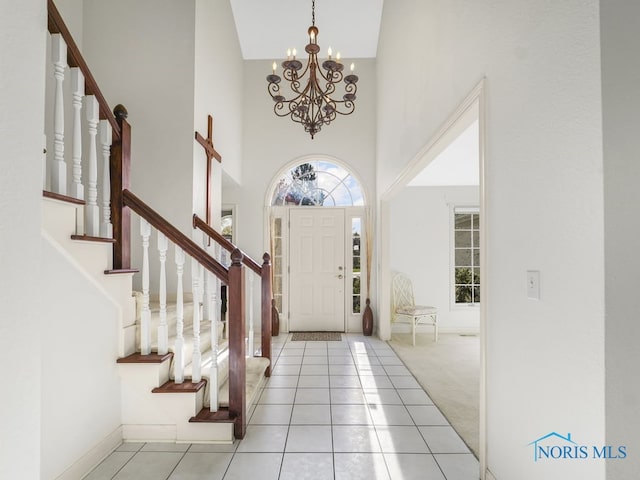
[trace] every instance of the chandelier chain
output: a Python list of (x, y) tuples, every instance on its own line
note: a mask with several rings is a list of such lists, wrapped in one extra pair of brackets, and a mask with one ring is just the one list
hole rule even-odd
[(315, 26), (315, 0), (312, 0), (312, 26)]

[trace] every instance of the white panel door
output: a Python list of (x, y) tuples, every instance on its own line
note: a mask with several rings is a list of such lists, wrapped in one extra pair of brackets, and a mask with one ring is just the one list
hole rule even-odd
[(344, 209), (318, 208), (290, 208), (290, 247), (289, 251), (290, 259), (290, 331), (345, 331), (345, 296), (344, 264), (345, 258)]

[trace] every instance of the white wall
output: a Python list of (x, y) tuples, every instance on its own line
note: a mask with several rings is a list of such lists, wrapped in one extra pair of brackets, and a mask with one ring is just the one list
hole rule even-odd
[(640, 413), (637, 407), (640, 402), (640, 384), (636, 368), (640, 363), (640, 351), (636, 343), (640, 336), (639, 311), (635, 286), (640, 263), (637, 253), (637, 239), (640, 234), (640, 192), (638, 188), (640, 177), (640, 144), (638, 140), (640, 99), (640, 69), (634, 53), (639, 41), (638, 24), (640, 5), (636, 2), (616, 2), (600, 1), (601, 11), (604, 157), (606, 288), (606, 426), (607, 444), (626, 444), (630, 453), (624, 461), (611, 460), (607, 466), (608, 478), (634, 478), (640, 468), (640, 456), (634, 453), (640, 451), (640, 436), (636, 427), (640, 422)]
[(451, 307), (451, 209), (455, 206), (478, 206), (479, 198), (479, 187), (407, 187), (391, 201), (391, 215), (390, 230), (391, 234), (390, 257), (391, 270), (405, 273), (412, 280), (416, 304), (431, 305), (438, 308), (438, 319), (441, 332), (479, 332), (479, 309), (475, 307)]
[(0, 78), (0, 140), (2, 145), (0, 187), (0, 314), (0, 363), (9, 368), (8, 375), (16, 382), (5, 382), (1, 388), (0, 435), (0, 478), (32, 480), (40, 479), (40, 398), (41, 364), (40, 327), (43, 321), (37, 293), (40, 287), (40, 242), (42, 174), (42, 139), (44, 120), (44, 89), (46, 33), (46, 3), (39, 0), (24, 0), (17, 9), (14, 2), (3, 0), (0, 4), (0, 57), (3, 63)]
[[(197, 0), (195, 19), (195, 58), (194, 129), (207, 138), (207, 115), (213, 115), (213, 141), (215, 149), (222, 155), (222, 164), (213, 159), (212, 180), (212, 223), (219, 228), (222, 197), (222, 171), (237, 181), (241, 179), (242, 147), (242, 109), (243, 63), (229, 0)], [(204, 218), (206, 210), (206, 156), (202, 147), (196, 143), (194, 154), (193, 200), (195, 213)]]
[[(226, 173), (237, 182), (241, 181), (242, 167), (242, 133), (243, 62), (235, 25), (229, 0), (196, 0), (195, 25), (195, 70), (194, 119), (195, 129), (205, 137), (207, 132), (207, 115), (212, 115), (214, 119), (214, 129), (213, 133), (214, 145), (223, 158), (222, 167)], [(204, 162), (202, 170), (197, 166), (194, 173), (202, 172), (198, 179), (200, 188), (204, 188)], [(204, 154), (198, 143), (195, 147), (197, 157)], [(218, 186), (217, 195), (221, 194)], [(197, 205), (197, 197), (193, 200)]]
[[(377, 176), (379, 193), (384, 192), (403, 168), (427, 142), (483, 76), (487, 78), (487, 167), (488, 283), (483, 290), (487, 306), (487, 463), (497, 479), (604, 479), (604, 464), (590, 461), (533, 463), (533, 451), (526, 444), (550, 431), (571, 432), (574, 438), (587, 443), (604, 443), (604, 270), (602, 166), (598, 1), (575, 0), (560, 2), (529, 0), (471, 2), (466, 0), (437, 1), (400, 0), (385, 3), (378, 55), (378, 81)], [(527, 300), (525, 284), (527, 270), (541, 271), (541, 301)], [(398, 73), (405, 80), (400, 86)]]
[[(132, 128), (132, 190), (184, 233), (191, 237), (191, 216), (195, 211), (204, 217), (204, 205), (206, 162), (202, 147), (193, 140), (195, 130), (207, 136), (207, 114), (214, 116), (214, 145), (223, 156), (224, 167), (231, 176), (239, 177), (241, 157), (242, 81), (242, 60), (228, 0), (211, 1), (197, 0), (176, 2), (151, 0), (102, 2), (92, 0), (85, 3), (85, 52), (89, 63), (107, 99), (113, 105), (121, 103), (127, 107)], [(133, 215), (133, 264), (140, 267), (141, 259), (137, 215)], [(213, 196), (220, 210), (221, 173), (220, 166), (215, 166)], [(151, 258), (151, 291), (157, 291), (158, 261)], [(175, 292), (175, 273), (168, 275), (168, 292)], [(169, 272), (174, 272), (172, 247), (168, 258)], [(152, 252), (155, 248), (155, 233), (151, 240)], [(187, 279), (190, 270), (187, 263)]]
[(83, 41), (83, 0), (55, 0), (55, 4), (65, 24), (68, 28), (75, 42), (81, 50), (82, 49)]
[[(108, 451), (117, 444), (121, 419), (120, 381), (115, 360), (118, 356), (118, 307), (105, 296), (89, 277), (79, 271), (50, 243), (43, 239), (43, 253), (41, 273), (43, 288), (38, 292), (46, 311), (41, 332), (43, 339), (41, 427), (41, 479), (55, 479), (94, 448)], [(81, 474), (94, 465), (79, 466)]]
[(90, 0), (84, 4), (84, 54), (96, 79), (112, 108), (120, 102), (127, 108), (132, 129), (132, 157), (131, 182), (133, 192), (177, 226), (186, 231), (192, 214), (194, 87), (194, 31), (195, 1), (143, 0), (132, 2), (125, 0), (108, 1)]

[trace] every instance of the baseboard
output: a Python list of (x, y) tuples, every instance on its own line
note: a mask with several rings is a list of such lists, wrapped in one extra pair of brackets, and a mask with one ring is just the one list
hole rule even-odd
[[(452, 334), (467, 335), (471, 336), (475, 335), (479, 336), (480, 333), (477, 327), (452, 327), (439, 325), (438, 331), (442, 334)], [(391, 329), (391, 333), (406, 334), (410, 334), (411, 332), (410, 326), (406, 324), (394, 324)], [(416, 333), (417, 334), (433, 334), (433, 326), (420, 326)]]
[(177, 438), (177, 430), (176, 425), (146, 425), (126, 424), (122, 426), (122, 434), (124, 441), (129, 442), (175, 442)]
[(122, 442), (122, 427), (120, 426), (85, 454), (59, 476), (55, 480), (76, 480), (82, 478), (100, 463), (117, 448)]

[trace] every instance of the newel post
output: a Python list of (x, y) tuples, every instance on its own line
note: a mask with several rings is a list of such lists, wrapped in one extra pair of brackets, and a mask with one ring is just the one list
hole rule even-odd
[(129, 208), (124, 205), (123, 191), (130, 188), (130, 165), (131, 143), (131, 127), (127, 121), (128, 112), (124, 106), (118, 104), (114, 109), (114, 114), (120, 127), (120, 137), (112, 145), (110, 161), (111, 201), (114, 245), (113, 249), (113, 266), (114, 270), (131, 268), (131, 216)]
[(229, 358), (229, 414), (234, 420), (234, 434), (237, 439), (244, 438), (246, 431), (246, 394), (245, 390), (246, 378), (245, 335), (245, 295), (244, 274), (242, 264), (243, 254), (237, 247), (231, 254), (231, 263), (228, 273), (228, 296), (229, 324), (228, 330)]
[(272, 290), (271, 259), (269, 253), (263, 254), (263, 262), (261, 274), (261, 335), (262, 357), (269, 358), (270, 364), (265, 372), (265, 376), (269, 377), (271, 373), (271, 348), (272, 326), (272, 302), (273, 294)]

